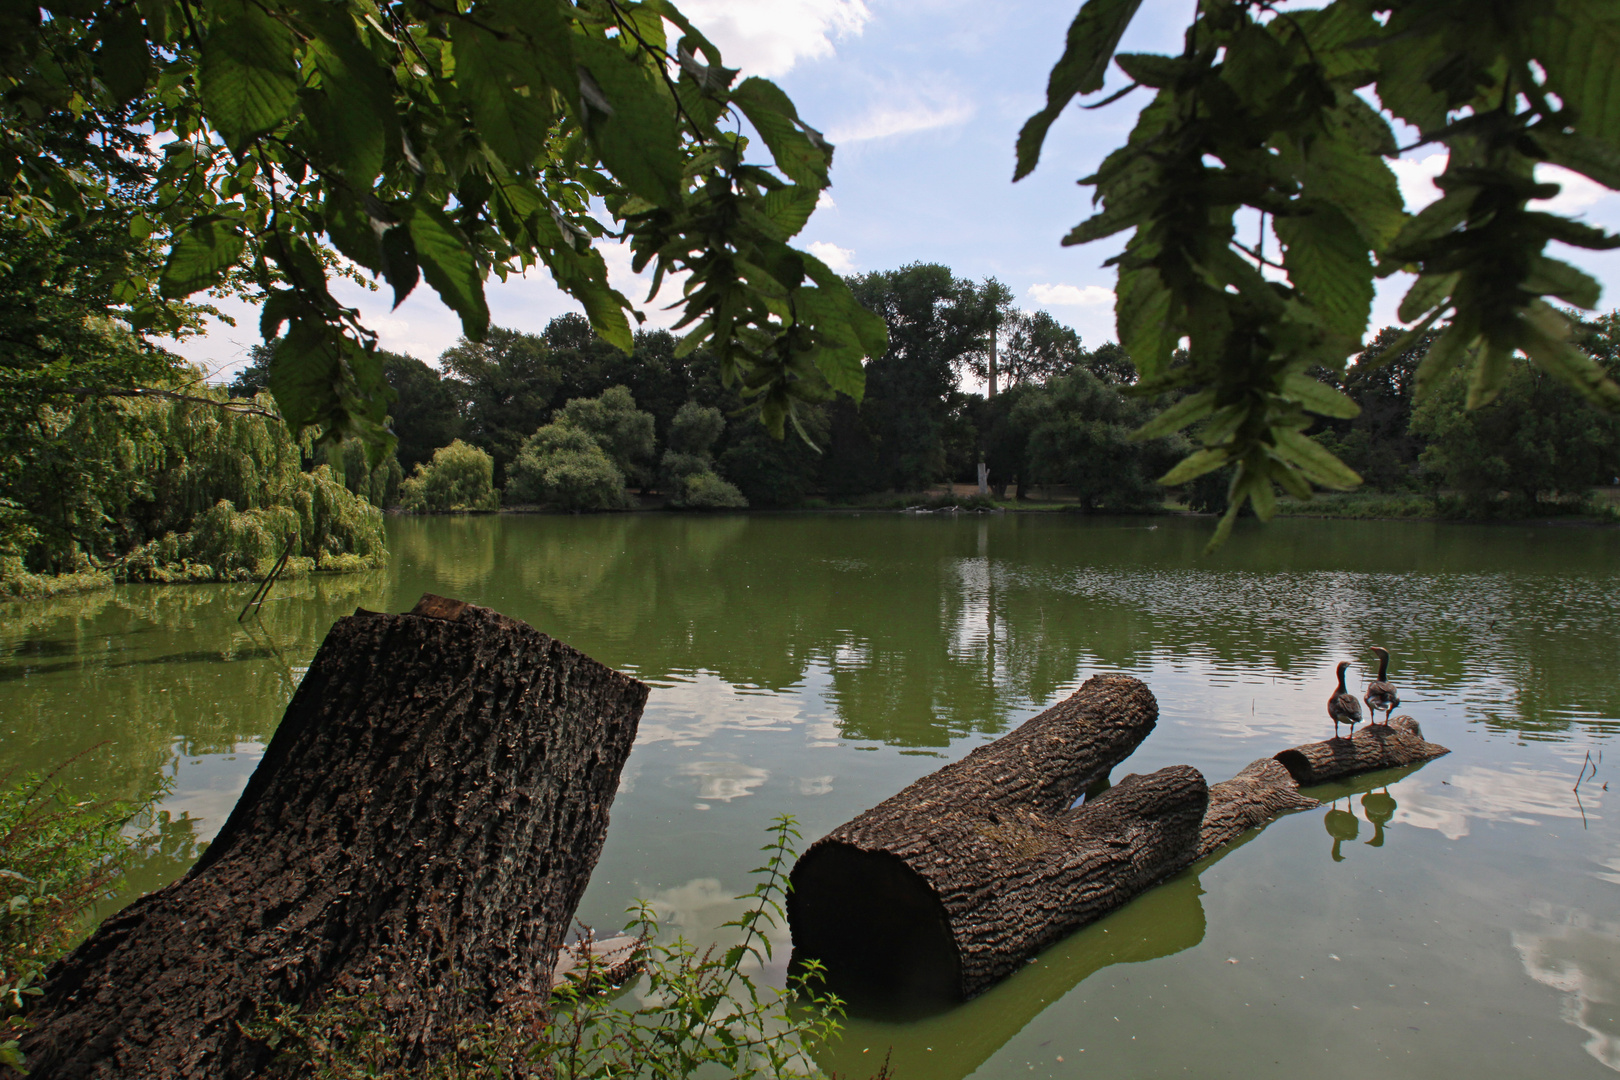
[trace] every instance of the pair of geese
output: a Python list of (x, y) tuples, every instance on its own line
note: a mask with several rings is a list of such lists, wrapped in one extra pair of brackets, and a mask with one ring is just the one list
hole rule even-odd
[[(1367, 687), (1364, 699), (1372, 713), (1384, 712), (1387, 725), (1390, 713), (1401, 704), (1396, 689), (1387, 679), (1389, 651), (1376, 645), (1369, 648), (1379, 659), (1378, 678)], [(1327, 704), (1328, 713), (1335, 723), (1335, 739), (1341, 723), (1350, 724), (1352, 735), (1356, 724), (1362, 721), (1361, 702), (1346, 688), (1345, 671), (1350, 665), (1349, 660), (1337, 664), (1338, 684)]]

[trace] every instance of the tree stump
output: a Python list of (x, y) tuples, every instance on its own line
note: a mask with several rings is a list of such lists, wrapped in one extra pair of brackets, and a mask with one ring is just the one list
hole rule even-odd
[(1174, 766), (1146, 776), (1132, 775), (1076, 808), (1075, 800), (1137, 746), (1157, 722), (1157, 704), (1145, 684), (1123, 675), (1094, 676), (1075, 694), (995, 741), (917, 782), (811, 845), (793, 869), (788, 911), (798, 969), (813, 958), (827, 965), (829, 988), (847, 997), (910, 1001), (920, 1007), (970, 998), (994, 984), (1047, 945), (1115, 908), (1194, 860), (1209, 793), (1202, 775), (1190, 766)]
[(517, 621), (478, 607), (428, 595), (406, 616), (362, 613), (340, 620), (328, 634), (234, 811), (206, 854), (185, 878), (130, 905), (49, 971), (23, 1049), (36, 1077), (247, 1078), (264, 1064), (269, 1050), (242, 1035), (239, 1025), (273, 1003), (315, 1006), (331, 992), (378, 992), (393, 1033), (418, 1058), (462, 1024), (548, 990), (553, 964), (605, 837), (609, 810), (648, 692), (646, 686)]
[(1447, 748), (1425, 741), (1418, 723), (1410, 716), (1395, 717), (1389, 724), (1371, 723), (1348, 738), (1337, 738), (1295, 747), (1278, 753), (1275, 758), (1301, 786), (1312, 786), (1355, 774), (1431, 760), (1450, 752)]

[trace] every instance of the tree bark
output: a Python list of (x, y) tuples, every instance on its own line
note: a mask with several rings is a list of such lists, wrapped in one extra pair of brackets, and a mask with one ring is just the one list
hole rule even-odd
[(269, 1050), (242, 1035), (239, 1025), (276, 1002), (313, 1007), (332, 992), (377, 992), (396, 1038), (419, 1058), (463, 1024), (546, 990), (556, 956), (604, 840), (609, 808), (648, 693), (646, 686), (517, 621), (478, 607), (426, 595), (410, 615), (355, 614), (329, 632), (238, 804), (213, 844), (188, 876), (116, 914), (49, 973), (23, 1048), (36, 1077), (246, 1078), (264, 1065)]
[(1235, 840), (1248, 830), (1265, 824), (1284, 813), (1321, 806), (1318, 800), (1300, 794), (1298, 781), (1274, 757), (1254, 761), (1232, 779), (1210, 786), (1208, 807), (1201, 827), (1197, 857), (1201, 859)]
[(1209, 793), (1198, 770), (1182, 765), (1126, 779), (1076, 808), (1073, 802), (1143, 740), (1156, 723), (1157, 705), (1144, 683), (1126, 676), (1092, 677), (1077, 693), (1002, 738), (919, 781), (813, 844), (794, 868), (788, 910), (798, 969), (811, 959), (827, 965), (830, 988), (842, 995), (926, 1007), (976, 996), (1055, 940), (1105, 914), (1193, 860)]
[(1274, 759), (1284, 766), (1300, 786), (1317, 785), (1354, 774), (1426, 761), (1449, 753), (1448, 748), (1425, 741), (1418, 723), (1409, 715), (1394, 718), (1389, 724), (1371, 723), (1349, 737), (1302, 745), (1278, 753)]

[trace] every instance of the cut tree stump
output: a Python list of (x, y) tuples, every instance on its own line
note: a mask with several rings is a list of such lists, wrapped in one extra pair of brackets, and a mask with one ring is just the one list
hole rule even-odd
[(1302, 745), (1278, 753), (1275, 757), (1301, 786), (1312, 786), (1355, 774), (1431, 760), (1450, 752), (1447, 748), (1425, 741), (1418, 723), (1411, 716), (1403, 715), (1393, 719), (1389, 724), (1371, 723), (1349, 737)]
[(1090, 678), (1076, 693), (1008, 734), (917, 782), (814, 843), (794, 867), (787, 907), (799, 971), (811, 959), (827, 965), (829, 988), (842, 995), (928, 1006), (972, 997), (1006, 976), (1047, 945), (1115, 908), (1193, 861), (1209, 795), (1203, 776), (1190, 766), (1177, 766), (1125, 779), (1076, 808), (1075, 800), (1138, 745), (1156, 724), (1157, 704), (1143, 682), (1123, 675)]
[(419, 1059), (463, 1025), (547, 992), (554, 963), (605, 837), (609, 810), (648, 692), (646, 686), (513, 619), (467, 604), (428, 595), (408, 615), (357, 614), (339, 621), (328, 634), (237, 805), (213, 844), (186, 877), (131, 904), (49, 971), (22, 1047), (35, 1077), (243, 1078), (256, 1073), (270, 1053), (239, 1030), (262, 1006), (318, 1006), (330, 993), (376, 993), (396, 1039)]

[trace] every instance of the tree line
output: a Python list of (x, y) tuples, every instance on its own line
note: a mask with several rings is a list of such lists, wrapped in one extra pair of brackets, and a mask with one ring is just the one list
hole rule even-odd
[[(782, 507), (855, 500), (881, 493), (920, 493), (942, 483), (974, 483), (984, 464), (992, 496), (1027, 498), (1032, 489), (1056, 490), (1084, 510), (1130, 512), (1161, 508), (1168, 496), (1201, 511), (1224, 511), (1233, 471), (1213, 472), (1168, 492), (1158, 480), (1204, 436), (1210, 420), (1179, 433), (1141, 439), (1142, 427), (1183, 395), (1143, 393), (1134, 363), (1114, 341), (1087, 348), (1076, 333), (1043, 311), (1019, 311), (1000, 281), (970, 281), (942, 265), (922, 263), (850, 277), (851, 292), (887, 324), (889, 348), (868, 364), (865, 398), (822, 400), (800, 410), (801, 431), (778, 441), (749, 417), (751, 403), (740, 386), (727, 387), (714, 355), (703, 349), (682, 357), (675, 336), (660, 330), (639, 332), (628, 354), (599, 338), (580, 314), (561, 315), (538, 334), (494, 327), (482, 342), (461, 341), (432, 364), (392, 353), (383, 357), (386, 376), (397, 396), (391, 414), (403, 473), (402, 502), (418, 509), (492, 509), (499, 503), (594, 511), (629, 507), (631, 489), (664, 495), (671, 505), (697, 508)], [(1413, 376), (1430, 342), (1383, 329), (1345, 371), (1312, 373), (1355, 403), (1355, 416), (1319, 419), (1309, 433), (1364, 477), (1373, 492), (1448, 496), (1455, 513), (1534, 512), (1551, 496), (1575, 503), (1620, 474), (1620, 423), (1525, 361), (1515, 361), (1494, 404), (1467, 410), (1467, 379), (1459, 371), (1417, 406)], [(1620, 312), (1577, 323), (1579, 347), (1607, 370), (1620, 371)], [(233, 393), (252, 394), (262, 387), (269, 361), (262, 345), (233, 384)]]

